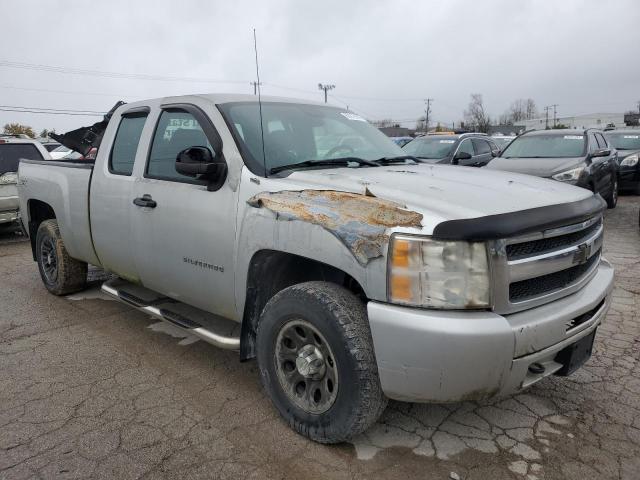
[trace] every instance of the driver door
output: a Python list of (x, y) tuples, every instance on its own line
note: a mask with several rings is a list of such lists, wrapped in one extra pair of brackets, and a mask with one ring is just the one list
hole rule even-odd
[(156, 124), (143, 171), (133, 186), (133, 195), (129, 203), (133, 213), (134, 241), (130, 248), (135, 249), (140, 279), (144, 286), (167, 296), (216, 314), (231, 318), (235, 315), (234, 296), (234, 248), (237, 195), (229, 186), (227, 180), (217, 191), (208, 191), (206, 182), (178, 173), (175, 168), (176, 157), (180, 151), (195, 146), (207, 147), (216, 155), (222, 155), (211, 147), (217, 143), (211, 133), (218, 135), (209, 118), (197, 106), (180, 104), (176, 106), (163, 106)]

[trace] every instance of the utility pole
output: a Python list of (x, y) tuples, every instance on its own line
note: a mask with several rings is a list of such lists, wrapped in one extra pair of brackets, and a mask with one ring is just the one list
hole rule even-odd
[(257, 88), (262, 85), (262, 82), (253, 81), (249, 83), (254, 87), (254, 95), (257, 95)]
[(638, 110), (639, 115), (640, 113), (640, 101), (637, 102)]
[(544, 107), (545, 113), (545, 129), (548, 130), (549, 128), (549, 109), (552, 107), (548, 106), (546, 106)]
[(324, 92), (324, 103), (327, 103), (327, 95), (328, 91), (333, 90), (335, 87), (335, 85), (331, 84), (325, 84), (319, 83), (318, 86), (319, 90), (323, 90)]
[(428, 98), (424, 100), (426, 106), (425, 111), (425, 132), (428, 133), (429, 125), (429, 119), (431, 108), (430, 109), (431, 102), (435, 99), (431, 98)]
[(554, 104), (550, 106), (553, 107), (553, 127), (555, 128), (557, 125), (557, 121), (556, 108), (560, 105), (556, 104)]

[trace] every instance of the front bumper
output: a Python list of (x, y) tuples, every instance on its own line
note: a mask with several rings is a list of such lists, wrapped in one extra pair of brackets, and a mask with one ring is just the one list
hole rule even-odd
[(619, 188), (624, 191), (629, 190), (636, 190), (640, 185), (640, 163), (632, 167), (628, 167), (622, 166), (619, 170)]
[[(613, 283), (613, 268), (606, 260), (602, 260), (596, 274), (588, 284), (577, 292), (548, 304), (510, 315), (499, 315), (491, 312), (455, 311), (440, 311), (404, 307), (370, 301), (367, 308), (382, 389), (388, 397), (398, 400), (422, 402), (447, 402), (475, 400), (514, 393), (558, 371), (563, 366), (554, 360), (561, 350), (590, 334), (595, 330), (608, 311)], [(595, 309), (593, 315), (586, 321), (567, 331), (567, 324), (576, 318)], [(545, 368), (544, 373), (532, 374), (528, 368), (534, 363), (541, 363)]]
[(3, 211), (5, 212), (0, 212), (0, 224), (12, 223), (18, 221), (20, 217), (19, 212), (17, 211)]

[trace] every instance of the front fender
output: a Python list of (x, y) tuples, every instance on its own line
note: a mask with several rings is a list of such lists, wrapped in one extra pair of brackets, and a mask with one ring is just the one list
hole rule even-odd
[(364, 265), (357, 260), (351, 250), (334, 235), (319, 225), (300, 220), (284, 218), (266, 208), (250, 208), (246, 209), (238, 232), (236, 282), (235, 289), (237, 293), (236, 306), (238, 312), (244, 311), (246, 299), (246, 288), (251, 260), (256, 253), (262, 250), (273, 250), (305, 257), (334, 267), (348, 274), (358, 282), (369, 299), (386, 301), (386, 243), (382, 256), (370, 260)]

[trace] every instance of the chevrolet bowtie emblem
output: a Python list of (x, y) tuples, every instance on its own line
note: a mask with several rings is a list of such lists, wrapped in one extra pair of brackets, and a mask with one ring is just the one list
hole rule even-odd
[(590, 256), (591, 250), (591, 245), (585, 243), (578, 246), (578, 248), (574, 255), (573, 260), (573, 265), (578, 265), (586, 263), (586, 262)]

